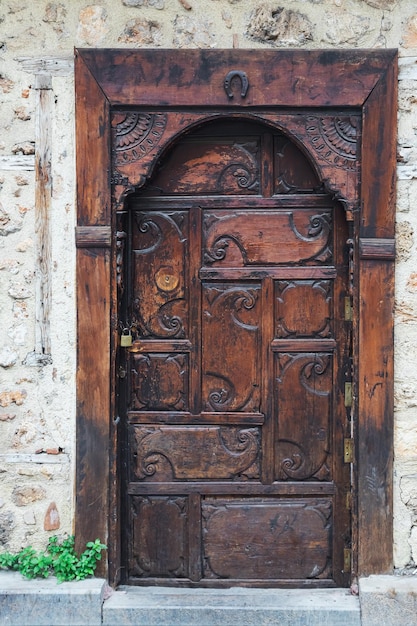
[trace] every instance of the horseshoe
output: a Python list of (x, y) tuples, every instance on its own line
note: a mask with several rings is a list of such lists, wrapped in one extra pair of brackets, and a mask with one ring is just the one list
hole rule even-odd
[(242, 71), (232, 70), (226, 76), (224, 83), (224, 88), (227, 95), (230, 99), (234, 97), (231, 85), (232, 81), (235, 77), (239, 78), (241, 82), (241, 97), (244, 98), (248, 92), (249, 82), (246, 73)]

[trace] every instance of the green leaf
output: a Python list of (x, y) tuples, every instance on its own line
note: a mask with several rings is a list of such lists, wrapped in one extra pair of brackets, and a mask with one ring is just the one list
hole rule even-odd
[(94, 575), (97, 563), (101, 558), (101, 552), (108, 548), (97, 539), (86, 544), (86, 550), (78, 557), (75, 551), (75, 537), (71, 535), (60, 542), (57, 536), (50, 537), (46, 548), (44, 552), (37, 552), (32, 546), (28, 546), (16, 554), (7, 552), (0, 554), (0, 567), (20, 571), (25, 578), (46, 577), (53, 572), (59, 582), (69, 581), (74, 579), (81, 580)]

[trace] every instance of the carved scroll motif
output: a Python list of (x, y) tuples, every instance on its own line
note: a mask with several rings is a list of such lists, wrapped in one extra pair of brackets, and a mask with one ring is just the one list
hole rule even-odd
[(331, 213), (275, 211), (264, 212), (260, 211), (241, 211), (237, 213), (219, 211), (206, 215), (204, 226), (205, 246), (204, 263), (220, 265), (224, 261), (233, 267), (257, 265), (301, 263), (312, 260), (323, 263), (328, 261), (332, 253), (330, 247)]
[(275, 173), (274, 189), (276, 194), (315, 193), (323, 193), (322, 186), (320, 181), (310, 162), (300, 149), (286, 136), (277, 134), (274, 139)]
[(327, 117), (317, 116), (308, 116), (306, 119), (306, 129), (311, 143), (319, 157), (336, 167), (354, 171), (356, 169), (357, 147), (357, 140), (359, 119), (354, 116)]
[(332, 354), (302, 354), (277, 354), (278, 386), (277, 392), (278, 434), (276, 445), (276, 479), (281, 480), (330, 480), (330, 471), (327, 462), (329, 451), (329, 428), (331, 409), (332, 371)]
[[(230, 192), (237, 184), (237, 188), (242, 190), (257, 191), (259, 188), (259, 182), (258, 147), (257, 143), (246, 143), (244, 144), (234, 144), (232, 148), (235, 151), (239, 151), (240, 160), (226, 164), (222, 171), (218, 175), (217, 189), (220, 193), (221, 191)], [(236, 185), (233, 185), (233, 178), (236, 182)]]
[(172, 194), (206, 194), (210, 193), (223, 194), (255, 194), (259, 188), (259, 174), (260, 164), (259, 141), (238, 142), (226, 137), (207, 138), (201, 143), (185, 141), (174, 146), (172, 150), (168, 153), (164, 162), (164, 167), (159, 170), (151, 183), (163, 193)]
[(134, 428), (133, 469), (136, 479), (152, 481), (224, 479), (259, 478), (259, 464), (260, 444), (259, 429), (255, 428), (242, 429), (238, 427), (200, 426), (176, 427), (172, 426), (150, 427), (138, 427)]
[(113, 119), (113, 140), (114, 162), (116, 166), (122, 165), (134, 162), (139, 160), (149, 153), (160, 141), (165, 129), (167, 119), (166, 114), (160, 113), (146, 113), (134, 111), (123, 114), (118, 112)]
[(260, 400), (260, 374), (258, 370), (259, 352), (259, 333), (260, 285), (223, 285), (219, 284), (214, 287), (204, 286), (202, 342), (207, 347), (203, 355), (203, 382), (202, 387), (203, 405), (205, 410), (218, 412), (227, 411), (258, 411)]
[(135, 294), (133, 316), (135, 325), (138, 329), (141, 337), (180, 338), (186, 336), (187, 316), (187, 304), (185, 298), (185, 283), (188, 217), (185, 213), (177, 212), (168, 213), (156, 212), (143, 213), (137, 212), (134, 216), (133, 247), (134, 271), (133, 281)]

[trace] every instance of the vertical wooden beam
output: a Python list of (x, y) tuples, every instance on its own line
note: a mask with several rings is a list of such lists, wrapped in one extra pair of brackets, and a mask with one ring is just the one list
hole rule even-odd
[(51, 290), (51, 251), (50, 214), (52, 199), (52, 184), (51, 163), (52, 127), (53, 97), (51, 76), (47, 74), (37, 74), (35, 78), (35, 89), (37, 93), (37, 99), (35, 129), (35, 217), (36, 251), (35, 271), (36, 275), (35, 300), (36, 313), (35, 328), (35, 355), (50, 355), (51, 351), (50, 326)]
[(387, 62), (387, 69), (365, 102), (363, 108), (362, 149), (362, 209), (359, 237), (364, 238), (394, 238), (395, 227), (396, 189), (396, 158), (398, 75), (397, 56), (392, 54), (391, 62)]
[[(76, 54), (75, 63), (76, 93), (77, 97), (76, 108), (77, 218), (78, 228), (77, 271), (77, 338), (77, 412), (76, 503), (75, 526), (77, 547), (81, 548), (85, 542), (99, 538), (106, 543), (108, 539), (109, 491), (109, 463), (111, 396), (110, 392), (111, 378), (110, 351), (111, 335), (110, 311), (111, 305), (111, 260), (110, 237), (102, 237), (103, 227), (111, 228), (110, 201), (110, 123), (109, 104), (101, 89), (80, 57)], [(99, 575), (106, 575), (107, 563), (101, 561)]]
[(54, 97), (52, 89), (52, 76), (69, 76), (73, 70), (73, 59), (66, 57), (41, 57), (20, 57), (16, 59), (20, 64), (23, 70), (34, 75), (34, 89), (37, 95), (35, 125), (35, 156), (18, 155), (0, 158), (1, 169), (31, 170), (35, 169), (35, 231), (36, 235), (35, 284), (35, 349), (29, 360), (33, 364), (44, 364), (50, 362), (51, 343), (50, 336), (50, 313), (52, 293), (51, 288), (51, 257), (52, 247), (50, 227), (52, 200), (52, 172), (51, 168), (52, 152), (52, 127), (54, 111)]
[(362, 209), (358, 235), (366, 240), (359, 254), (359, 296), (358, 371), (358, 419), (357, 438), (358, 492), (358, 575), (380, 574), (390, 572), (393, 566), (393, 507), (392, 484), (393, 458), (393, 320), (394, 298), (394, 256), (379, 253), (387, 246), (378, 244), (383, 240), (394, 239), (396, 156), (397, 59), (394, 55), (385, 72), (365, 103), (363, 109), (362, 174)]

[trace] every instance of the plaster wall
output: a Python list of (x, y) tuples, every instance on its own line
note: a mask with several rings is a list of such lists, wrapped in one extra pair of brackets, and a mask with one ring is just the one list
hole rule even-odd
[[(74, 238), (75, 204), (74, 86), (72, 57), (74, 47), (245, 48), (398, 48), (400, 56), (399, 101), (396, 293), (395, 416), (395, 566), (403, 572), (413, 572), (417, 558), (417, 350), (417, 159), (417, 7), (413, 0), (98, 0), (95, 4), (82, 0), (60, 2), (17, 0), (0, 0), (0, 482), (0, 546), (14, 551), (29, 543), (42, 548), (51, 534), (72, 533), (75, 442), (75, 371), (76, 367), (75, 248)], [(49, 230), (45, 231), (40, 223), (40, 199), (34, 164), (40, 161), (48, 168)], [(51, 294), (51, 305), (45, 316), (40, 307), (45, 282)], [(46, 245), (50, 258), (47, 269), (39, 263)]]

